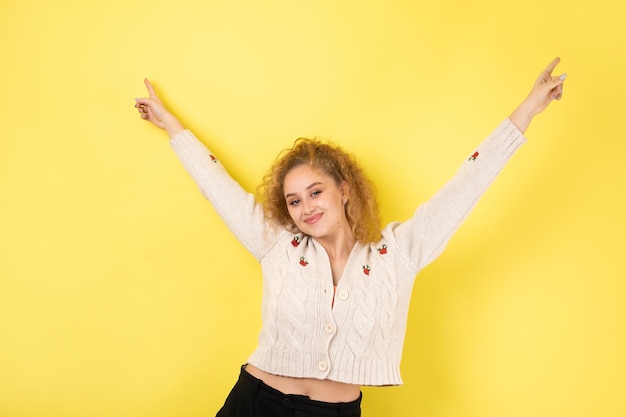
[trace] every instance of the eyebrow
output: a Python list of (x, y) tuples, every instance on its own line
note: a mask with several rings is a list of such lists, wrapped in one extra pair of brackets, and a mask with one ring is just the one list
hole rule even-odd
[[(307, 191), (316, 186), (321, 185), (322, 185), (322, 182), (315, 182), (306, 187), (306, 189)], [(289, 198), (290, 197), (294, 196), (298, 193), (290, 193), (285, 195), (285, 199)]]

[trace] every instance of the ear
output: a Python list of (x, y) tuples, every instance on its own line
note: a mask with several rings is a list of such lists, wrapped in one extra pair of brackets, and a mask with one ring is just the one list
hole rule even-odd
[(340, 186), (342, 194), (342, 201), (344, 205), (348, 202), (349, 197), (349, 193), (350, 189), (349, 190), (349, 185), (344, 179), (341, 184)]

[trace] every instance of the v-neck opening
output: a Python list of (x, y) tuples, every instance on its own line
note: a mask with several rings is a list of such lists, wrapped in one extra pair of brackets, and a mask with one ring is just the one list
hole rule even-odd
[(343, 269), (337, 282), (336, 286), (333, 277), (333, 272), (330, 257), (324, 246), (320, 242), (314, 238), (311, 238), (315, 244), (319, 246), (322, 250), (326, 258), (326, 263), (328, 267), (330, 275), (330, 280), (334, 288), (338, 287), (343, 280), (346, 274), (346, 271), (351, 264), (354, 256), (355, 251), (357, 250), (357, 246), (359, 245), (359, 241), (356, 241), (351, 250), (349, 254)]

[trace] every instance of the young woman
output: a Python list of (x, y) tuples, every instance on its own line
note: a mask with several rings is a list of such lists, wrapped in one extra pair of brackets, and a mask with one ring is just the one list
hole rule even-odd
[(231, 178), (215, 156), (163, 106), (149, 82), (145, 81), (150, 97), (137, 99), (135, 105), (142, 118), (165, 130), (171, 139), (170, 144), (186, 169), (235, 235), (261, 264), (264, 281), (262, 311), (263, 325), (257, 347), (241, 370), (240, 377), (217, 416), (360, 416), (361, 385), (381, 386), (402, 384), (399, 368), (411, 290), (416, 274), (439, 255), (452, 235), (518, 147), (525, 142), (524, 133), (534, 116), (543, 111), (553, 100), (561, 99), (564, 76), (556, 77), (551, 74), (559, 62), (557, 57), (540, 75), (528, 96), (463, 163), (459, 171), (432, 199), (420, 206), (409, 220), (381, 227), (375, 197), (370, 183), (352, 157), (335, 146), (315, 140), (301, 139), (275, 163), (260, 188), (262, 199), (260, 203)]

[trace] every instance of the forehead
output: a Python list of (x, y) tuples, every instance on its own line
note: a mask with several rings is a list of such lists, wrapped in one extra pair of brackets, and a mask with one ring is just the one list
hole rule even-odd
[(326, 174), (323, 170), (306, 165), (300, 165), (290, 170), (285, 176), (283, 184), (283, 189), (285, 193), (296, 192), (300, 191), (316, 183), (326, 184), (335, 182), (328, 174)]

